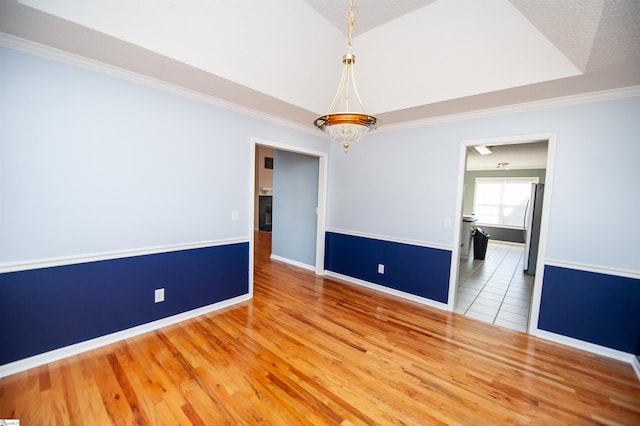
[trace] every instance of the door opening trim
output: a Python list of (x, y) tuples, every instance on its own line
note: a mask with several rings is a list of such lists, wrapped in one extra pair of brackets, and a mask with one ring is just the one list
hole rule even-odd
[(546, 254), (550, 206), (552, 192), (557, 134), (553, 132), (544, 133), (462, 141), (460, 145), (457, 192), (454, 225), (453, 246), (450, 273), (449, 289), (447, 309), (453, 312), (455, 305), (455, 300), (459, 271), (459, 264), (464, 186), (464, 182), (466, 170), (467, 151), (470, 146), (479, 145), (498, 145), (523, 144), (544, 141), (548, 141), (547, 156), (547, 163), (545, 177), (545, 189), (543, 197), (543, 204), (537, 263), (536, 268), (537, 272), (535, 276), (527, 333), (537, 335), (538, 331), (537, 327), (539, 316), (543, 277)]

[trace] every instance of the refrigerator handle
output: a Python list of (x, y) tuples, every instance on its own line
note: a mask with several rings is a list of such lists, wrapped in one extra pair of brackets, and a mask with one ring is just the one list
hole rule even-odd
[(526, 204), (525, 209), (523, 220), (523, 235), (526, 243), (526, 235), (527, 227), (526, 229), (527, 223), (527, 216), (530, 200), (527, 200)]

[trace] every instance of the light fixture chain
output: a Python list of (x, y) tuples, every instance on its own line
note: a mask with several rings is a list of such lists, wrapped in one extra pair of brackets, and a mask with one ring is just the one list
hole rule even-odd
[(348, 23), (348, 53), (352, 53), (352, 34), (353, 28), (355, 24), (355, 20), (357, 12), (357, 8), (354, 13), (354, 0), (350, 0), (349, 8)]

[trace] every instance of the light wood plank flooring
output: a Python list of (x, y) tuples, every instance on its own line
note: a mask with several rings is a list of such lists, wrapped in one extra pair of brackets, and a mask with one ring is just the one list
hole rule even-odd
[(254, 300), (5, 378), (0, 379), (0, 418), (20, 418), (22, 425), (131, 425), (191, 425), (258, 424), (276, 425), (451, 424), (472, 425), (529, 424), (543, 425), (568, 424), (640, 425), (640, 383), (629, 365), (535, 338), (522, 333), (413, 303), (335, 280), (317, 277), (311, 272), (269, 260), (270, 234), (261, 232), (256, 234), (255, 289)]

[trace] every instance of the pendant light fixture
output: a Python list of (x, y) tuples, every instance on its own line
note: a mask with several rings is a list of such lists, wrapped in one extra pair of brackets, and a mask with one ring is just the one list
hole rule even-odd
[[(349, 4), (347, 53), (343, 57), (343, 68), (341, 80), (335, 97), (329, 109), (328, 113), (319, 117), (314, 120), (314, 125), (329, 135), (331, 139), (341, 143), (346, 154), (351, 143), (356, 142), (361, 139), (370, 131), (376, 129), (379, 120), (374, 116), (367, 114), (358, 93), (354, 76), (354, 70), (355, 56), (352, 52), (352, 32), (355, 20), (353, 0), (350, 0)], [(350, 112), (349, 107), (350, 98), (354, 95), (362, 112)], [(341, 99), (344, 99), (345, 112), (333, 112)]]

